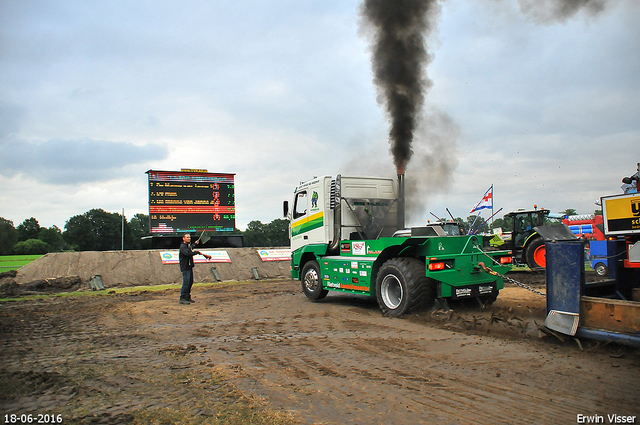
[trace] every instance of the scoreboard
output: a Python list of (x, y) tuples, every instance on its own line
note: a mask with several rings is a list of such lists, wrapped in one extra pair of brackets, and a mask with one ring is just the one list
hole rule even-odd
[(151, 170), (147, 171), (149, 184), (149, 211), (151, 234), (170, 234), (192, 232), (232, 232), (235, 228), (234, 174), (210, 173), (206, 170), (194, 169), (183, 169), (179, 171), (161, 171)]

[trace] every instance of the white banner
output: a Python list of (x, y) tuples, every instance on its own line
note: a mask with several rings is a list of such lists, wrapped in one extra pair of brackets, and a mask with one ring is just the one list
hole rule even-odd
[[(207, 260), (203, 255), (198, 255), (194, 256), (194, 263), (231, 263), (230, 257), (227, 251), (205, 251), (201, 251), (201, 253), (209, 255), (213, 258)], [(179, 251), (161, 251), (160, 254), (163, 264), (179, 264)]]
[(291, 249), (272, 249), (270, 250), (257, 250), (258, 253), (262, 261), (291, 261)]

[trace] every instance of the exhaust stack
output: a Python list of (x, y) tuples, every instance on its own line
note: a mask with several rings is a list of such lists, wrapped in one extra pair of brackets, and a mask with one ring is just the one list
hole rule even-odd
[(398, 179), (398, 200), (397, 223), (397, 227), (399, 231), (405, 228), (405, 192), (404, 169), (400, 168), (397, 175)]
[(337, 174), (331, 181), (331, 196), (330, 207), (333, 211), (334, 222), (333, 237), (332, 241), (329, 247), (329, 252), (335, 255), (339, 255), (339, 248), (340, 244), (342, 227), (341, 216), (341, 205), (342, 201), (341, 196), (341, 175)]

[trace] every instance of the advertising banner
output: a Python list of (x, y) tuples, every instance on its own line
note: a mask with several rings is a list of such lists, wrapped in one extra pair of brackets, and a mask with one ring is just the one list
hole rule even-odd
[(268, 249), (266, 250), (257, 250), (258, 253), (262, 261), (291, 261), (291, 249)]
[[(203, 256), (197, 254), (194, 258), (194, 263), (231, 263), (231, 260), (227, 251), (207, 251), (203, 250), (199, 252), (209, 255), (213, 258), (208, 260)], [(179, 264), (179, 251), (175, 251), (161, 251), (160, 254), (163, 264)]]
[(622, 195), (603, 197), (601, 199), (601, 203), (603, 210), (605, 230), (605, 234), (610, 235), (627, 235), (640, 233), (640, 194), (630, 194), (628, 195)]

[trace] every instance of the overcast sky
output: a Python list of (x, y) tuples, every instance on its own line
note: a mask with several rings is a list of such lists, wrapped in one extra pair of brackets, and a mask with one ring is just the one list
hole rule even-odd
[[(138, 1), (55, 1), (1, 0), (0, 5), (0, 216), (18, 223), (34, 216), (42, 226), (63, 228), (69, 218), (95, 208), (126, 214), (148, 213), (147, 169), (174, 170), (191, 167), (236, 174), (236, 226), (243, 230), (252, 219), (267, 223), (281, 217), (282, 203), (300, 181), (326, 174), (396, 175), (388, 145), (389, 123), (372, 79), (370, 43), (360, 15), (360, 0)], [(412, 226), (446, 214), (446, 208), (463, 219), (493, 183), (495, 211), (540, 206), (556, 212), (572, 207), (580, 213), (593, 213), (597, 197), (620, 193), (621, 178), (633, 174), (640, 159), (640, 3), (636, 0), (586, 1), (586, 7), (561, 11), (554, 0), (449, 0), (443, 3), (427, 43), (431, 61), (424, 69), (432, 83), (413, 144), (414, 155), (407, 167)]]

